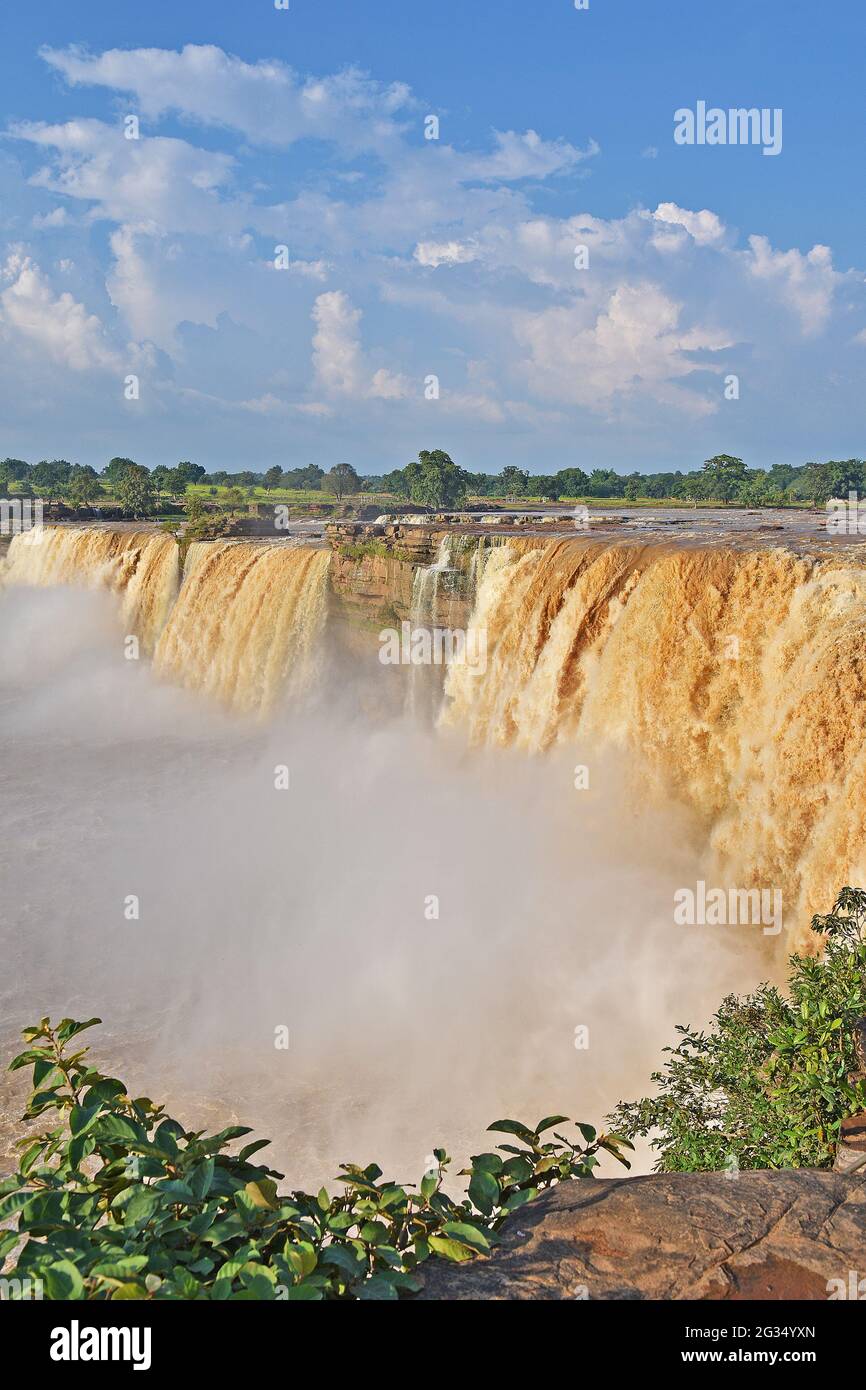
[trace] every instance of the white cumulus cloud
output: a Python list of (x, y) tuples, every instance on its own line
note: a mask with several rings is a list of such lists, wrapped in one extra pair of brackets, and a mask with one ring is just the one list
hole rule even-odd
[(0, 279), (7, 284), (0, 294), (0, 326), (5, 336), (61, 365), (78, 372), (94, 369), (117, 369), (118, 359), (107, 338), (99, 318), (91, 313), (67, 291), (56, 294), (39, 266), (19, 249), (7, 256)]
[(325, 392), (359, 398), (397, 399), (409, 393), (405, 379), (383, 368), (371, 371), (362, 348), (360, 330), (362, 311), (353, 305), (344, 291), (328, 291), (317, 297), (313, 310), (315, 329), (313, 340), (313, 363), (316, 380)]

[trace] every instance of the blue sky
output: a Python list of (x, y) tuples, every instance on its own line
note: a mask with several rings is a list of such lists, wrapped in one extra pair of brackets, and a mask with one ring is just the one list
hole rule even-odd
[[(866, 37), (863, 5), (734, 0), (717, 10), (677, 0), (656, 3), (492, 0), (291, 0), (288, 12), (265, 0), (145, 6), (48, 2), (3, 13), (0, 169), (0, 454), (102, 463), (118, 452), (151, 465), (187, 457), (216, 469), (349, 461), (368, 473), (402, 465), (421, 448), (444, 447), (469, 469), (615, 466), (624, 471), (696, 466), (712, 452), (737, 452), (755, 466), (861, 454), (866, 337), (863, 163), (866, 119), (851, 66)], [(676, 145), (673, 112), (697, 105), (782, 109), (782, 153), (768, 158), (758, 146)], [(138, 117), (139, 139), (124, 138), (124, 118)], [(439, 117), (439, 139), (425, 140), (425, 119)], [(138, 399), (125, 399), (124, 382), (138, 378)]]

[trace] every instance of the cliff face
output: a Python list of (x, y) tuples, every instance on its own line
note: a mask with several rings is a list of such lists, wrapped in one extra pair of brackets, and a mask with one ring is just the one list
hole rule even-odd
[(461, 1266), (436, 1260), (426, 1267), (424, 1300), (578, 1300), (785, 1300), (866, 1297), (866, 1179), (825, 1171), (803, 1169), (778, 1171), (745, 1171), (733, 1177), (723, 1173), (669, 1174), (626, 1179), (577, 1181), (560, 1185), (516, 1213), (504, 1226), (501, 1244), (488, 1259)]
[(333, 525), (326, 532), (332, 552), (330, 579), (332, 615), (352, 628), (379, 629), (409, 620), (434, 626), (467, 628), (474, 600), (477, 577), (477, 557), (487, 538), (445, 530), (390, 526)]

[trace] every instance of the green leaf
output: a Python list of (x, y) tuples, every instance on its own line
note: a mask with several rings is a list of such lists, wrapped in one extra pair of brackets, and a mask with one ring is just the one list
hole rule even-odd
[(203, 1201), (210, 1190), (213, 1180), (215, 1168), (214, 1157), (210, 1157), (195, 1168), (189, 1176), (189, 1185), (196, 1201)]
[(92, 1107), (74, 1106), (70, 1112), (69, 1123), (70, 1130), (73, 1135), (80, 1135), (93, 1125), (102, 1108), (98, 1104)]
[(356, 1286), (354, 1290), (358, 1299), (362, 1301), (395, 1301), (398, 1297), (397, 1289), (390, 1281), (379, 1275), (374, 1275), (361, 1284)]
[(251, 1132), (250, 1127), (232, 1126), (209, 1138), (201, 1139), (199, 1143), (201, 1152), (205, 1154), (217, 1154), (235, 1138), (240, 1137)]
[(43, 1283), (44, 1291), (50, 1301), (58, 1301), (81, 1300), (84, 1295), (84, 1285), (82, 1277), (75, 1265), (69, 1260), (63, 1259), (39, 1270)]
[[(123, 1203), (122, 1209), (124, 1224), (131, 1226), (144, 1226), (162, 1209), (163, 1199), (153, 1188), (139, 1187), (132, 1189), (133, 1195)], [(125, 1191), (121, 1196), (126, 1197)]]
[(503, 1161), (499, 1154), (493, 1153), (484, 1153), (482, 1154), (473, 1156), (471, 1160), (473, 1171), (483, 1170), (495, 1175), (500, 1172), (503, 1166)]
[(238, 1159), (241, 1162), (247, 1161), (253, 1154), (270, 1145), (271, 1141), (267, 1139), (261, 1139), (250, 1143), (242, 1148), (239, 1152)]
[(381, 1192), (379, 1205), (382, 1210), (388, 1210), (394, 1206), (407, 1201), (407, 1195), (405, 1190), (397, 1184), (386, 1189)]
[(444, 1258), (454, 1262), (464, 1262), (474, 1257), (474, 1251), (465, 1244), (445, 1236), (431, 1235), (428, 1242), (432, 1251)]
[(353, 1251), (344, 1246), (331, 1243), (326, 1246), (321, 1253), (319, 1263), (324, 1266), (331, 1266), (337, 1269), (350, 1281), (357, 1278), (360, 1271), (365, 1267), (365, 1260)]
[(502, 1177), (512, 1183), (521, 1183), (526, 1181), (533, 1175), (534, 1169), (533, 1161), (523, 1155), (519, 1155), (508, 1160), (503, 1166)]
[(32, 1063), (42, 1060), (51, 1060), (53, 1056), (52, 1052), (48, 1049), (44, 1048), (31, 1048), (17, 1055), (10, 1063), (8, 1069), (10, 1071), (16, 1071)]
[(0, 1266), (7, 1255), (14, 1248), (20, 1236), (16, 1230), (7, 1230), (5, 1231), (0, 1231)]
[(535, 1133), (526, 1126), (520, 1122), (508, 1119), (504, 1119), (496, 1122), (488, 1126), (488, 1132), (493, 1131), (513, 1134), (531, 1143), (536, 1138)]
[(563, 1115), (552, 1115), (540, 1121), (535, 1130), (535, 1135), (537, 1136), (556, 1125), (568, 1122), (569, 1118)]
[(162, 1197), (178, 1203), (194, 1203), (196, 1199), (191, 1187), (185, 1182), (177, 1180), (162, 1180), (154, 1185), (154, 1190), (160, 1193)]
[(486, 1234), (478, 1228), (466, 1223), (451, 1222), (443, 1224), (442, 1233), (471, 1247), (482, 1252), (488, 1252), (490, 1248), (490, 1242)]
[(109, 1279), (124, 1280), (146, 1268), (148, 1261), (148, 1256), (144, 1254), (125, 1256), (119, 1259), (99, 1262), (90, 1269), (89, 1274), (94, 1277), (100, 1277)]
[(126, 1146), (147, 1139), (144, 1130), (138, 1125), (122, 1116), (113, 1114), (103, 1114), (92, 1128), (93, 1137), (101, 1144)]
[(254, 1181), (248, 1182), (243, 1189), (250, 1202), (259, 1209), (278, 1210), (277, 1193), (277, 1187), (275, 1181), (265, 1178)]
[(365, 1222), (361, 1227), (359, 1233), (359, 1239), (369, 1244), (383, 1243), (387, 1240), (388, 1234), (388, 1229), (382, 1222)]
[(106, 1104), (126, 1094), (126, 1089), (123, 1083), (117, 1079), (105, 1077), (89, 1088), (83, 1098), (83, 1104), (88, 1107), (101, 1103)]
[(62, 1020), (56, 1031), (56, 1036), (61, 1043), (65, 1043), (74, 1036), (83, 1031), (101, 1023), (101, 1018), (95, 1017), (85, 1021), (77, 1021), (69, 1019)]
[(502, 1204), (504, 1210), (510, 1213), (526, 1203), (534, 1199), (538, 1194), (536, 1188), (527, 1188), (516, 1191), (506, 1200)]
[(490, 1173), (483, 1170), (476, 1170), (473, 1174), (468, 1187), (468, 1196), (477, 1209), (487, 1216), (492, 1215), (495, 1206), (499, 1200), (500, 1192), (499, 1183)]

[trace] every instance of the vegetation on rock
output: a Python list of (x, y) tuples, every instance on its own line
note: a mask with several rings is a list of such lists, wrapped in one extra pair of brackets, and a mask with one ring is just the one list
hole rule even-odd
[(848, 887), (842, 889), (830, 914), (813, 917), (812, 930), (826, 938), (825, 952), (819, 958), (794, 954), (789, 959), (788, 996), (766, 983), (748, 997), (727, 996), (706, 1032), (680, 1026), (681, 1040), (651, 1079), (658, 1087), (656, 1095), (620, 1104), (609, 1119), (618, 1132), (632, 1138), (649, 1136), (658, 1154), (657, 1171), (689, 1171), (832, 1166), (842, 1120), (866, 1109), (866, 1085), (855, 1049), (856, 1025), (866, 1013), (866, 892)]
[(34, 1287), (47, 1299), (139, 1299), (392, 1300), (419, 1290), (418, 1267), (431, 1257), (460, 1262), (488, 1254), (506, 1217), (556, 1181), (591, 1177), (603, 1149), (628, 1166), (620, 1150), (631, 1145), (580, 1123), (580, 1140), (571, 1140), (554, 1129), (569, 1122), (564, 1116), (548, 1116), (533, 1129), (514, 1120), (501, 1120), (488, 1127), (514, 1141), (472, 1158), (466, 1197), (456, 1202), (442, 1189), (450, 1161), (444, 1149), (434, 1149), (435, 1164), (416, 1188), (385, 1179), (379, 1166), (341, 1165), (338, 1193), (278, 1192), (281, 1174), (252, 1161), (269, 1140), (250, 1141), (235, 1156), (226, 1149), (251, 1130), (235, 1125), (215, 1135), (188, 1131), (148, 1097), (130, 1097), (123, 1082), (93, 1068), (74, 1039), (100, 1020), (50, 1022), (47, 1018), (24, 1031), (26, 1049), (11, 1062), (12, 1069), (32, 1067), (33, 1087), (23, 1119), (52, 1116), (52, 1127), (21, 1141), (18, 1171), (0, 1183), (0, 1221), (14, 1224), (0, 1233), (0, 1263), (18, 1249), (6, 1276), (12, 1296), (32, 1296)]

